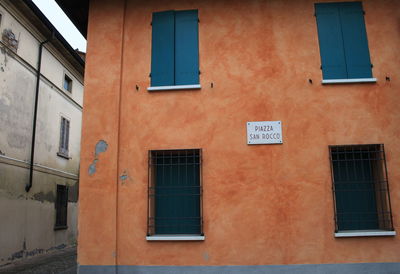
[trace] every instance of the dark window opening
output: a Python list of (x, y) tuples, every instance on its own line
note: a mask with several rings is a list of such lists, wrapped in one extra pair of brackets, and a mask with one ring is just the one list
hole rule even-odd
[(372, 144), (370, 145), (356, 145), (330, 146), (330, 154), (333, 184), (333, 191), (335, 203), (335, 210), (336, 232), (347, 230), (393, 230), (392, 217), (389, 192), (384, 146), (383, 144)]
[(165, 150), (149, 151), (149, 181), (148, 228), (148, 235), (164, 234), (186, 234), (203, 235), (202, 202), (201, 165), (201, 149), (190, 149), (186, 150)]
[(69, 76), (65, 74), (64, 77), (64, 81), (63, 85), (64, 89), (70, 92), (72, 92), (72, 80)]
[(63, 185), (57, 185), (57, 194), (55, 208), (56, 206), (56, 216), (55, 229), (63, 229), (67, 228), (67, 218), (68, 198), (68, 187)]

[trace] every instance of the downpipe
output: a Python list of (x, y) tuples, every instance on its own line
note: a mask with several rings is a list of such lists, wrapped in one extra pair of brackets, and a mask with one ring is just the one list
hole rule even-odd
[(32, 136), (31, 147), (30, 163), (29, 174), (29, 181), (27, 185), (25, 187), (26, 192), (29, 192), (33, 184), (33, 172), (34, 162), (35, 150), (36, 134), (37, 114), (38, 110), (39, 92), (40, 82), (41, 70), (42, 54), (44, 45), (49, 42), (53, 40), (55, 35), (55, 34), (54, 30), (52, 33), (52, 37), (40, 43), (39, 48), (38, 60), (38, 64), (36, 80), (35, 105), (34, 103), (34, 107), (33, 126)]

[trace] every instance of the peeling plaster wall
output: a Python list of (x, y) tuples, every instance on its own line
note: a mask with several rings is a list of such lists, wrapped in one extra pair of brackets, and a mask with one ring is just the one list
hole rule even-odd
[(32, 119), (35, 83), (35, 77), (32, 73), (27, 73), (26, 69), (11, 57), (4, 47), (0, 54), (0, 127), (3, 129), (0, 133), (0, 149), (4, 155), (28, 161), (30, 153), (30, 142), (32, 134)]
[[(33, 186), (27, 194), (24, 187), (29, 182), (29, 169), (36, 79), (37, 57), (39, 42), (45, 40), (6, 2), (1, 1), (0, 6), (1, 19), (0, 32), (6, 29), (13, 31), (19, 40), (16, 53), (0, 43), (0, 247), (0, 265), (7, 264), (14, 260), (37, 255), (59, 248), (76, 244), (78, 196), (78, 179), (80, 156), (80, 141), (83, 88), (83, 75), (78, 75), (72, 65), (60, 63), (64, 60), (59, 52), (54, 53), (52, 48), (45, 49), (42, 58), (42, 76), (40, 84), (34, 167)], [(68, 229), (54, 230), (56, 215), (55, 205), (57, 184), (69, 186), (69, 192), (67, 221)], [(70, 159), (60, 158), (57, 154), (59, 147), (61, 116), (70, 120), (69, 150)], [(63, 78), (66, 71), (73, 81), (72, 94), (63, 90)]]
[[(19, 41), (17, 53), (31, 66), (35, 69), (37, 66), (38, 50), (32, 50), (34, 49), (38, 49), (40, 42), (44, 41), (49, 37), (45, 37), (38, 32), (29, 22), (26, 18), (20, 17), (14, 7), (8, 4), (9, 0), (3, 0), (3, 2), (0, 6), (0, 13), (2, 14), (2, 18), (0, 28), (1, 33), (3, 33), (4, 29), (11, 29)], [(73, 66), (66, 62), (64, 57), (57, 52), (51, 45), (47, 44), (43, 51), (42, 68), (41, 70), (43, 75), (51, 81), (54, 85), (63, 90), (63, 75), (66, 71), (73, 81), (73, 93), (68, 95), (81, 105), (82, 105), (83, 95), (83, 75), (77, 72)]]
[[(400, 65), (400, 56), (398, 52), (400, 7), (398, 1), (363, 1), (374, 77), (378, 78), (377, 84), (321, 85), (320, 57), (313, 0), (257, 0), (245, 1), (209, 0), (193, 1), (185, 0), (163, 1), (106, 0), (90, 2), (89, 22), (81, 169), (78, 260), (81, 265), (257, 265), (392, 262), (400, 261), (400, 237), (334, 238), (333, 206), (328, 145), (341, 144), (385, 143), (395, 229), (400, 232), (400, 95), (400, 81), (397, 77)], [(204, 222), (205, 242), (146, 242), (148, 149), (203, 148)], [(200, 81), (202, 90), (148, 92), (151, 57), (151, 16), (154, 11), (199, 9)], [(247, 146), (246, 141), (246, 121), (282, 120), (284, 145)], [(99, 156), (94, 176), (88, 175), (88, 169), (93, 161), (95, 144), (100, 140), (108, 141), (108, 150)], [(131, 178), (129, 183), (118, 178), (124, 174)], [(385, 80), (386, 76), (392, 77), (390, 82)]]
[(21, 20), (26, 21), (22, 18), (14, 16), (15, 12), (10, 5), (8, 5), (7, 1), (2, 0), (0, 7), (0, 11), (2, 15), (0, 28), (2, 34), (5, 29), (11, 30), (18, 42), (18, 48), (16, 52), (25, 59), (28, 63), (34, 67), (37, 65), (38, 51), (32, 50), (33, 45), (36, 49), (38, 47), (40, 42), (37, 40), (31, 31), (35, 31), (32, 29), (27, 29), (22, 23), (21, 25)]
[[(48, 81), (41, 81), (40, 85), (37, 130), (36, 155), (35, 162), (50, 167), (60, 169), (67, 172), (77, 174), (79, 166), (80, 136), (82, 111), (78, 106), (66, 100), (65, 96)], [(10, 55), (10, 51), (2, 50), (0, 54), (0, 128), (9, 130), (0, 131), (0, 149), (5, 156), (26, 160), (30, 160), (30, 152), (32, 132), (33, 113), (36, 75), (30, 71), (22, 64)], [(60, 132), (61, 116), (63, 116), (70, 120), (70, 141), (69, 151), (70, 161), (59, 157), (53, 157), (57, 154), (59, 147), (59, 136)]]
[(61, 178), (58, 176), (50, 175), (37, 172), (34, 173), (34, 183), (31, 190), (27, 195), (24, 189), (29, 176), (29, 170), (13, 166), (0, 163), (0, 214), (1, 220), (0, 241), (1, 245), (0, 254), (0, 265), (6, 264), (16, 259), (19, 259), (44, 253), (60, 246), (69, 246), (76, 243), (77, 227), (77, 200), (70, 197), (68, 205), (68, 229), (62, 230), (54, 231), (55, 217), (55, 212), (56, 184), (62, 184), (73, 186), (76, 184), (76, 180)]

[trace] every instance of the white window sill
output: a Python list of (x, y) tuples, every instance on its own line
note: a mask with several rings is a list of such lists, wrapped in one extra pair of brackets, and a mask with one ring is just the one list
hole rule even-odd
[(347, 231), (343, 231), (335, 233), (335, 237), (337, 238), (344, 237), (362, 237), (381, 236), (396, 236), (396, 231), (392, 231), (374, 230), (365, 230), (353, 231), (349, 230)]
[(322, 84), (340, 84), (357, 83), (376, 83), (378, 79), (374, 78), (355, 78), (353, 79), (324, 79), (322, 80)]
[(146, 236), (146, 240), (149, 241), (203, 241), (205, 240), (205, 236), (195, 235), (154, 235), (150, 236)]
[(201, 85), (199, 84), (195, 84), (197, 85), (183, 85), (165, 86), (156, 86), (148, 87), (147, 90), (150, 91), (155, 91), (168, 90), (172, 90), (197, 89), (201, 89)]
[(57, 156), (61, 157), (68, 160), (72, 159), (72, 157), (69, 157), (68, 154), (60, 152), (57, 152)]

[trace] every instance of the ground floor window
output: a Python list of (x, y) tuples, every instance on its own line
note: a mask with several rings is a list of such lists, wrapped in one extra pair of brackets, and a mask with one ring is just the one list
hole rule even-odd
[(202, 210), (201, 157), (201, 149), (182, 149), (180, 150), (155, 150), (149, 151), (149, 178), (148, 201), (148, 236), (162, 234), (180, 234), (203, 235), (202, 220)]
[(349, 145), (329, 146), (330, 154), (332, 174), (336, 227), (336, 232), (350, 230), (393, 230), (392, 217), (389, 192), (384, 146), (383, 144), (370, 144), (368, 145)]
[(68, 187), (63, 185), (57, 185), (57, 192), (55, 208), (56, 208), (56, 216), (55, 229), (62, 229), (67, 228), (67, 218), (68, 198)]

